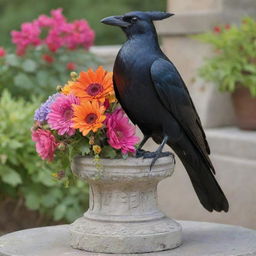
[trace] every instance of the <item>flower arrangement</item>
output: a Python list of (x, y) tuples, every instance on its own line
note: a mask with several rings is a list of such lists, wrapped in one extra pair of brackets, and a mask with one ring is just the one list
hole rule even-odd
[(215, 53), (212, 57), (206, 59), (204, 64), (199, 71), (199, 75), (206, 80), (215, 82), (221, 91), (225, 91), (234, 92), (237, 88), (237, 86), (243, 86), (249, 89), (251, 95), (255, 97), (256, 95), (256, 41), (255, 37), (256, 33), (256, 21), (253, 19), (248, 17), (243, 19), (240, 26), (232, 25), (217, 26), (210, 32), (195, 36), (200, 41), (208, 43), (212, 45)]
[(12, 41), (16, 46), (16, 53), (9, 53), (0, 46), (0, 91), (7, 88), (13, 95), (17, 95), (25, 97), (32, 94), (46, 97), (54, 91), (53, 84), (62, 84), (67, 80), (70, 72), (75, 71), (79, 72), (89, 67), (96, 67), (99, 62), (88, 50), (93, 44), (95, 36), (94, 32), (90, 27), (86, 20), (76, 20), (72, 22), (68, 22), (66, 18), (62, 13), (62, 9), (51, 10), (51, 16), (43, 14), (33, 21), (23, 23), (20, 30), (11, 32)]
[(139, 139), (135, 134), (135, 127), (130, 123), (128, 118), (118, 104), (114, 94), (112, 79), (112, 72), (107, 72), (100, 66), (95, 71), (91, 69), (85, 72), (76, 73), (72, 72), (70, 81), (63, 87), (58, 87), (59, 92), (49, 97), (35, 112), (34, 118), (35, 122), (32, 131), (32, 139), (36, 144), (36, 150), (40, 157), (44, 160), (52, 161), (57, 158), (70, 161), (77, 154), (90, 156), (98, 160), (101, 158), (112, 158), (125, 157), (135, 152), (135, 146)]

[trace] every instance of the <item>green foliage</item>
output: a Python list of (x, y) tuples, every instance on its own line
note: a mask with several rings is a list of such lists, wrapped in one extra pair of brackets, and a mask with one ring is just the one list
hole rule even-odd
[[(69, 63), (75, 63), (75, 71), (87, 70), (89, 67), (93, 68), (97, 66), (96, 64), (100, 62), (94, 55), (82, 49), (77, 49), (72, 51), (61, 48), (55, 53), (50, 53), (45, 47), (41, 46), (29, 50), (24, 56), (18, 56), (14, 54), (9, 54), (4, 57), (0, 58), (0, 94), (4, 89), (8, 89), (12, 95), (18, 96), (22, 96), (26, 98), (30, 97), (32, 95), (39, 95), (45, 98), (56, 91), (56, 85), (65, 83), (69, 78), (71, 70), (68, 70), (67, 65)], [(51, 63), (47, 62), (44, 57), (52, 58), (53, 62)]]
[(209, 81), (212, 81), (216, 83), (221, 91), (226, 91), (233, 92), (238, 84), (246, 87), (249, 89), (252, 96), (256, 96), (256, 21), (248, 17), (244, 19), (239, 27), (236, 26), (216, 27), (214, 32), (211, 32), (194, 37), (212, 45), (214, 49), (215, 55), (207, 59), (199, 71), (200, 76)]
[(122, 14), (134, 10), (141, 10), (145, 11), (152, 10), (159, 10), (164, 11), (166, 8), (166, 0), (160, 0), (156, 1), (148, 0), (110, 0), (106, 1), (100, 0), (62, 0), (40, 1), (31, 0), (0, 0), (0, 20), (1, 28), (0, 45), (6, 46), (11, 45), (10, 35), (9, 34), (12, 29), (19, 29), (21, 23), (35, 19), (41, 14), (44, 13), (48, 14), (51, 9), (55, 9), (61, 7), (64, 9), (64, 15), (69, 19), (87, 19), (90, 25), (96, 32), (96, 45), (114, 44), (118, 44), (122, 43), (124, 39), (124, 35), (118, 31), (118, 28), (108, 27), (100, 23), (101, 19), (107, 16)]
[[(25, 203), (28, 208), (39, 211), (43, 214), (50, 216), (55, 220), (61, 220), (72, 221), (82, 214), (88, 204), (86, 194), (88, 190), (87, 186), (82, 182), (77, 180), (72, 176), (59, 179), (58, 175), (52, 178), (52, 173), (60, 173), (62, 171), (63, 162), (54, 161), (53, 163), (48, 163), (43, 161), (38, 157), (33, 143), (31, 139), (30, 127), (32, 122), (32, 116), (40, 101), (35, 99), (31, 102), (27, 102), (23, 99), (13, 99), (7, 91), (4, 91), (0, 99), (0, 157), (0, 193), (1, 197), (11, 197), (16, 198), (21, 197), (25, 199)], [(65, 158), (65, 166), (69, 169), (69, 158)], [(68, 182), (72, 184), (68, 187)]]

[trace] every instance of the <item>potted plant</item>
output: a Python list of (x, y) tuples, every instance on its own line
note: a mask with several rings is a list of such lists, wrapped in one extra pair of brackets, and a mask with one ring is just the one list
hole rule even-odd
[(159, 159), (150, 172), (151, 159), (138, 159), (132, 156), (135, 151), (135, 146), (139, 139), (135, 134), (135, 127), (129, 123), (129, 119), (118, 105), (114, 93), (111, 72), (107, 72), (100, 66), (95, 72), (91, 69), (85, 72), (71, 74), (72, 79), (63, 87), (58, 87), (59, 92), (49, 97), (36, 111), (34, 117), (35, 121), (32, 131), (32, 140), (36, 142), (36, 150), (42, 159), (50, 161), (62, 161), (63, 165), (62, 170), (54, 174), (59, 179), (68, 179), (71, 164), (73, 173), (82, 180), (88, 181), (90, 187), (89, 204), (89, 209), (83, 216), (75, 221), (70, 227), (71, 238), (70, 243), (73, 248), (94, 252), (113, 253), (139, 253), (164, 250), (174, 248), (181, 244), (181, 226), (164, 215), (157, 207), (157, 184), (163, 179), (170, 176), (174, 170), (174, 160), (172, 156)]
[(256, 21), (248, 17), (243, 19), (240, 26), (233, 25), (233, 26), (228, 25), (215, 27), (213, 31), (200, 35), (196, 36), (196, 38), (204, 42), (211, 44), (214, 48), (215, 55), (205, 60), (204, 64), (199, 71), (199, 75), (206, 80), (216, 83), (220, 91), (227, 91), (232, 93), (232, 99), (237, 119), (238, 126), (242, 129), (255, 130), (256, 128), (256, 48)]

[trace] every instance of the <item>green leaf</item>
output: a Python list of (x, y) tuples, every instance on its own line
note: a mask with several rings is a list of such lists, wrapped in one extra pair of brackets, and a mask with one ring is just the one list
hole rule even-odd
[(5, 164), (8, 158), (8, 155), (4, 154), (0, 154), (0, 160), (1, 164)]
[(43, 184), (48, 187), (49, 186), (55, 186), (56, 184), (56, 183), (52, 178), (50, 172), (48, 172), (42, 171), (38, 173), (37, 180), (41, 182)]
[(61, 220), (64, 216), (67, 208), (66, 205), (62, 204), (59, 205), (55, 208), (53, 216), (55, 221)]
[(66, 214), (65, 214), (68, 221), (71, 222), (75, 220), (79, 217), (81, 216), (81, 209), (78, 209), (74, 207), (69, 207), (67, 210)]
[(43, 195), (41, 199), (41, 201), (42, 205), (48, 208), (51, 207), (55, 206), (57, 202), (57, 198), (54, 197), (50, 194), (46, 194), (48, 195)]
[(25, 89), (29, 89), (33, 88), (33, 84), (27, 75), (23, 73), (19, 73), (14, 79), (14, 81), (15, 85), (21, 88)]
[(30, 59), (28, 59), (24, 61), (22, 65), (23, 70), (27, 72), (34, 72), (36, 70), (37, 66), (36, 62)]
[(6, 60), (6, 64), (7, 64), (14, 67), (18, 67), (19, 65), (19, 60), (17, 56), (18, 55), (12, 54), (8, 54), (5, 59)]
[(13, 149), (16, 149), (22, 147), (23, 144), (16, 140), (11, 140), (9, 143), (9, 147)]
[(30, 193), (32, 194), (27, 194), (29, 195), (25, 196), (25, 202), (26, 206), (30, 209), (35, 210), (39, 209), (40, 203), (40, 197), (39, 199), (38, 195), (34, 194)]
[(37, 72), (36, 77), (37, 80), (39, 85), (44, 86), (48, 85), (49, 81), (49, 73), (47, 71), (41, 70)]
[(11, 186), (15, 186), (22, 183), (22, 180), (20, 174), (15, 171), (10, 169), (9, 171), (3, 174), (2, 173), (2, 178), (3, 182), (4, 182), (11, 185)]
[(90, 147), (89, 143), (87, 143), (85, 142), (84, 144), (80, 146), (80, 151), (82, 155), (83, 156), (90, 153)]
[(129, 155), (127, 154), (122, 154), (122, 157), (125, 161), (127, 159)]
[(113, 147), (108, 146), (104, 146), (102, 149), (101, 156), (105, 158), (111, 158), (111, 159), (115, 158), (117, 154), (115, 150), (116, 149), (111, 148)]

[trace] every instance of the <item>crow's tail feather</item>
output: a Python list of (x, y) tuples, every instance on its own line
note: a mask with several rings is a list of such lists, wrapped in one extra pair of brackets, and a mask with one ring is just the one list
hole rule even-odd
[(211, 212), (214, 210), (219, 212), (223, 211), (227, 212), (229, 208), (228, 202), (222, 190), (216, 180), (212, 172), (207, 164), (206, 164), (204, 159), (198, 151), (188, 139), (184, 138), (175, 144), (168, 143), (170, 147), (172, 147), (182, 162), (184, 166), (187, 171), (193, 185), (195, 191), (201, 203), (207, 210)]

